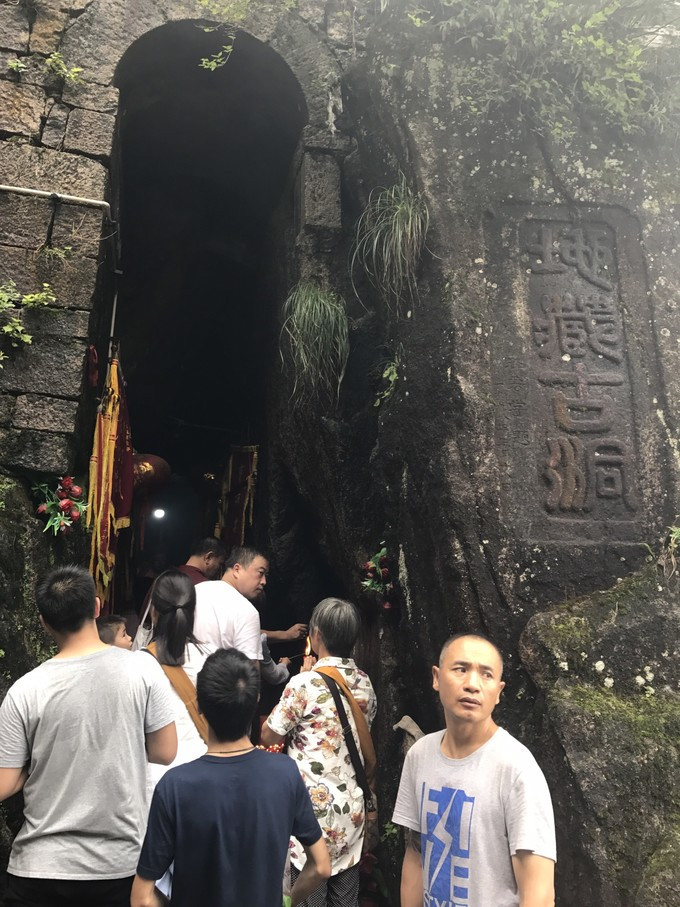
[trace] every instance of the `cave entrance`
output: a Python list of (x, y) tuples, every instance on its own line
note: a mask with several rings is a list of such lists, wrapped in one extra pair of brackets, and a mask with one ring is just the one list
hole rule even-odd
[[(293, 163), (307, 113), (303, 90), (279, 54), (247, 33), (237, 32), (228, 61), (211, 69), (200, 66), (201, 60), (218, 62), (232, 36), (194, 21), (164, 25), (140, 38), (123, 56), (115, 76), (120, 95), (117, 145), (113, 173), (120, 219), (121, 265), (116, 330), (125, 377), (134, 449), (163, 458), (171, 466), (171, 480), (149, 494), (142, 550), (138, 516), (130, 562), (123, 571), (129, 597), (135, 576), (143, 587), (148, 567), (184, 563), (191, 540), (214, 532), (220, 483), (232, 445), (258, 445), (261, 471), (267, 450), (268, 393), (278, 361), (276, 299), (286, 262), (272, 260), (283, 255), (285, 229), (280, 211), (294, 211)], [(266, 530), (255, 506), (255, 524), (245, 539), (266, 544)], [(153, 519), (153, 510), (164, 510), (164, 517)]]

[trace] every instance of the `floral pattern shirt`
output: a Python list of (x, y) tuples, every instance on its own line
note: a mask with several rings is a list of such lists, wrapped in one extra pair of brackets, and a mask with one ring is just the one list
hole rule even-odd
[[(349, 752), (344, 740), (337, 711), (329, 689), (322, 677), (316, 671), (307, 671), (292, 677), (267, 722), (273, 733), (287, 736), (288, 755), (295, 760), (308, 789), (314, 810), (330, 852), (333, 875), (357, 864), (361, 857), (364, 821), (364, 803), (363, 792), (357, 783)], [(338, 669), (365, 714), (370, 728), (376, 712), (376, 698), (369, 676), (358, 669), (351, 658), (325, 657), (316, 662), (318, 667), (331, 666)], [(301, 869), (306, 860), (303, 848), (296, 839), (291, 838), (291, 860), (296, 869)], [(360, 742), (349, 704), (345, 709), (360, 754)]]

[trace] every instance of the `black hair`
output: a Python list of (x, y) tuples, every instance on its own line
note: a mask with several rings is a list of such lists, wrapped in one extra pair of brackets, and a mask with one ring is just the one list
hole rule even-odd
[(199, 707), (218, 741), (223, 742), (236, 741), (250, 732), (259, 699), (260, 685), (259, 671), (247, 656), (234, 648), (218, 650), (208, 657), (197, 678), (197, 698)]
[(187, 642), (197, 642), (193, 634), (194, 617), (196, 602), (195, 586), (189, 577), (177, 569), (170, 569), (159, 575), (152, 585), (150, 603), (157, 613), (157, 618), (154, 631), (154, 640), (156, 644), (156, 657), (161, 664), (176, 666), (184, 665)]
[(342, 657), (350, 657), (360, 630), (361, 622), (358, 610), (351, 602), (336, 598), (326, 598), (315, 607), (310, 619), (309, 628), (310, 635), (315, 631), (319, 633), (327, 650), (331, 656)]
[(243, 567), (248, 567), (256, 557), (261, 557), (268, 561), (268, 556), (260, 550), (252, 547), (233, 547), (225, 563), (225, 571), (231, 569), (238, 563)]
[(194, 557), (201, 556), (213, 553), (216, 558), (226, 558), (226, 549), (221, 541), (214, 537), (204, 537), (193, 542), (189, 551), (189, 557)]
[(97, 630), (101, 641), (109, 645), (113, 645), (116, 636), (118, 632), (118, 627), (127, 625), (125, 619), (119, 615), (111, 614), (113, 615), (101, 616), (96, 619)]
[(77, 565), (67, 565), (53, 569), (38, 582), (36, 589), (37, 608), (44, 621), (51, 629), (60, 634), (77, 633), (88, 620), (95, 620), (96, 593), (94, 581), (87, 570)]
[(451, 644), (459, 639), (468, 637), (481, 640), (491, 645), (498, 655), (501, 665), (501, 676), (503, 671), (504, 663), (502, 652), (496, 643), (488, 637), (483, 634), (475, 632), (459, 632), (448, 638), (444, 643), (440, 651), (439, 664), (441, 666), (444, 655), (446, 651)]

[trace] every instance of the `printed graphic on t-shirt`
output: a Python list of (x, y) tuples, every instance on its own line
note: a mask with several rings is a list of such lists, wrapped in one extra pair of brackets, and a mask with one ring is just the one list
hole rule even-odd
[(439, 789), (429, 787), (424, 783), (421, 790), (420, 819), (423, 872), (425, 894), (423, 907), (469, 907), (470, 871), (470, 851), (472, 828), (472, 820), (475, 798), (469, 796), (461, 789), (443, 787)]

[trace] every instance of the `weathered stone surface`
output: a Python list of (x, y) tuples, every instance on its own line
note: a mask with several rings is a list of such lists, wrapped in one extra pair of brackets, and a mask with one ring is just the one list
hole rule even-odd
[(3, 183), (88, 198), (104, 199), (107, 181), (107, 171), (100, 163), (76, 155), (61, 153), (48, 149), (3, 142), (0, 145), (0, 179)]
[(27, 395), (19, 395), (16, 399), (16, 403), (12, 420), (12, 427), (16, 429), (28, 429), (66, 434), (71, 433), (75, 427), (78, 405), (77, 401), (69, 401), (51, 397)]
[[(654, 564), (605, 593), (571, 603), (532, 618), (523, 635), (521, 648), (522, 660), (547, 700), (551, 731), (542, 742), (542, 751), (552, 789), (556, 792), (558, 838), (564, 851), (575, 836), (595, 865), (603, 889), (596, 903), (652, 904), (656, 907), (673, 907), (680, 884), (680, 866), (666, 862), (663, 880), (653, 869), (673, 839), (680, 800), (680, 758), (677, 748), (680, 731), (680, 595), (669, 590)], [(562, 881), (573, 902), (582, 901), (592, 889), (593, 879), (585, 875), (571, 873)], [(565, 761), (584, 801), (578, 807), (561, 796), (564, 785)], [(644, 900), (650, 883), (658, 893), (653, 901)], [(649, 883), (640, 887), (640, 875), (647, 874)], [(643, 814), (649, 821), (638, 821)]]
[[(0, 698), (4, 696), (10, 684), (52, 654), (48, 638), (40, 626), (35, 606), (34, 591), (37, 576), (48, 568), (50, 559), (49, 541), (42, 531), (43, 527), (35, 515), (35, 507), (28, 494), (28, 484), (0, 475), (0, 652)], [(4, 802), (0, 819), (0, 859), (5, 863), (8, 856), (11, 840), (23, 821), (21, 795)]]
[(50, 201), (7, 193), (0, 191), (0, 244), (6, 244), (34, 248), (47, 240), (47, 234), (52, 212), (52, 205)]
[(44, 431), (1, 429), (0, 434), (0, 464), (38, 473), (65, 474), (71, 472), (74, 454), (72, 436)]
[(14, 280), (20, 293), (33, 293), (39, 290), (44, 282), (49, 283), (57, 299), (55, 306), (76, 309), (89, 310), (92, 305), (92, 297), (95, 287), (97, 268), (97, 261), (75, 254), (68, 257), (63, 263), (59, 261), (52, 263), (37, 249), (32, 251), (8, 246), (0, 246), (0, 280)]
[[(78, 400), (82, 389), (86, 344), (82, 341), (71, 339), (62, 340), (50, 337), (36, 337), (31, 345), (24, 345), (10, 352), (0, 376), (0, 390), (16, 393), (52, 396)], [(4, 463), (11, 464), (12, 460), (9, 455), (5, 455)], [(26, 465), (29, 461), (23, 456), (21, 465)]]
[(0, 45), (5, 49), (24, 51), (28, 50), (29, 32), (29, 25), (25, 14), (20, 6), (13, 4), (2, 4), (0, 8)]
[(36, 18), (32, 25), (29, 44), (31, 52), (48, 55), (59, 50), (61, 37), (69, 20), (68, 11), (62, 3), (51, 0), (42, 0), (36, 6)]
[[(95, 208), (70, 205), (60, 205), (55, 216), (52, 232), (52, 244), (62, 248), (69, 246), (75, 252), (88, 257), (98, 258), (103, 235), (102, 226), (103, 216), (101, 211)], [(105, 229), (105, 236), (110, 236), (114, 228), (110, 227)]]
[(336, 160), (332, 156), (307, 152), (304, 157), (303, 169), (304, 177), (304, 207), (303, 220), (306, 226), (340, 229), (342, 225), (340, 190), (340, 171)]
[(65, 105), (58, 102), (48, 102), (48, 108), (47, 119), (44, 126), (41, 139), (42, 144), (50, 148), (60, 150), (63, 148), (64, 138), (66, 131), (66, 127), (70, 112), (70, 108)]
[(44, 112), (45, 106), (45, 94), (39, 87), (0, 79), (0, 130), (10, 133), (32, 136), (38, 136), (40, 129), (40, 119)]
[(0, 425), (7, 426), (11, 423), (15, 405), (15, 398), (9, 395), (1, 394), (0, 397)]
[(23, 310), (22, 321), (27, 331), (34, 336), (70, 337), (84, 339), (88, 338), (88, 331), (90, 316), (89, 312), (83, 311), (76, 311), (66, 308), (56, 308), (51, 307), (27, 308)]
[[(45, 67), (45, 58), (38, 55), (22, 55), (9, 51), (0, 51), (0, 73), (2, 77), (15, 84), (46, 86), (49, 80)], [(8, 66), (9, 62), (19, 58), (25, 67), (19, 74), (12, 73)]]
[(89, 155), (108, 159), (112, 148), (115, 118), (108, 114), (76, 108), (72, 110), (68, 120), (64, 145), (65, 150), (79, 152)]
[(65, 83), (62, 93), (62, 100), (71, 106), (113, 115), (117, 114), (118, 104), (118, 89), (111, 87), (107, 87), (86, 81), (86, 75), (73, 82)]
[(122, 0), (111, 0), (105, 3), (92, 3), (82, 15), (68, 28), (62, 43), (62, 52), (68, 65), (83, 65), (82, 61), (87, 60), (85, 77), (90, 81), (106, 85), (112, 84), (115, 69), (121, 57), (133, 41), (164, 22), (164, 17), (153, 0), (137, 0), (133, 3)]

